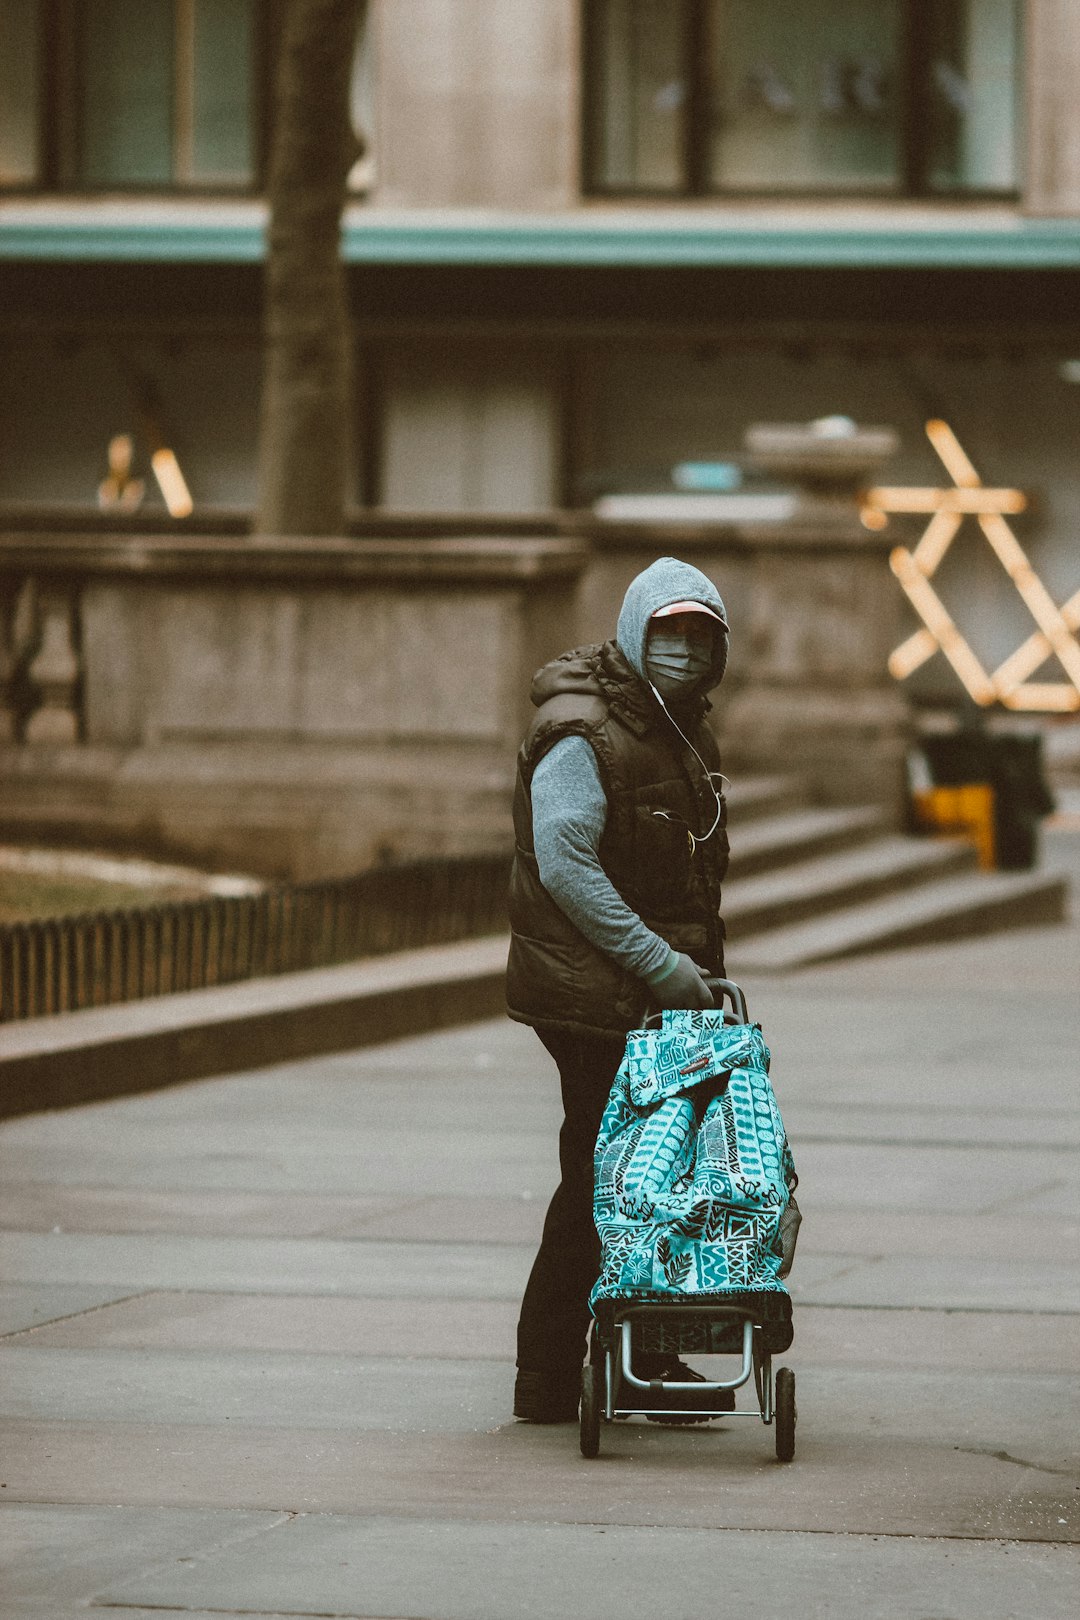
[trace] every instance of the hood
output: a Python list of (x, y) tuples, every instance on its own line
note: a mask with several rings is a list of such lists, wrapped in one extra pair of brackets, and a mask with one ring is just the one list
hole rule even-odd
[[(590, 699), (604, 705), (632, 732), (642, 736), (657, 720), (657, 707), (647, 687), (632, 669), (615, 640), (576, 648), (543, 666), (534, 676), (530, 693), (531, 702), (538, 708), (565, 698)], [(566, 712), (579, 717), (581, 710), (580, 700)], [(701, 706), (707, 708), (707, 700), (702, 695)]]
[(540, 668), (534, 676), (530, 692), (532, 705), (539, 707), (554, 697), (571, 694), (600, 696), (601, 690), (596, 671), (596, 660), (601, 651), (600, 644), (574, 648)]
[[(727, 616), (722, 599), (712, 581), (696, 567), (671, 557), (664, 557), (653, 563), (632, 581), (626, 592), (617, 625), (617, 642), (627, 661), (641, 678), (645, 679), (645, 649), (649, 620), (658, 609), (680, 601), (695, 601), (716, 611), (726, 620)], [(730, 633), (718, 626), (713, 667), (701, 690), (710, 691), (721, 682), (727, 662)]]

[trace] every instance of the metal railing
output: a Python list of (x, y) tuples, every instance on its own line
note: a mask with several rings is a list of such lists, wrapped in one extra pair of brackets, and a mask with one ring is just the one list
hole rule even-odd
[(505, 927), (509, 856), (484, 856), (437, 859), (371, 870), (352, 878), (279, 886), (253, 896), (213, 898), (0, 925), (0, 1022), (31, 1018), (335, 964), (365, 957), (495, 933)]

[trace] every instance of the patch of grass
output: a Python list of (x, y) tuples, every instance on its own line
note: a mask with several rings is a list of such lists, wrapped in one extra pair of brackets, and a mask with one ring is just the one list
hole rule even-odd
[(159, 887), (120, 883), (69, 874), (50, 876), (24, 872), (0, 871), (0, 924), (5, 924), (86, 913), (149, 907), (163, 902), (201, 898), (202, 891), (191, 885), (163, 884)]

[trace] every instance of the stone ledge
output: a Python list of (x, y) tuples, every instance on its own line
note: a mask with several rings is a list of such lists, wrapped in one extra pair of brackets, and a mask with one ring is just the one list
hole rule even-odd
[(378, 585), (406, 580), (431, 585), (455, 582), (518, 586), (542, 580), (574, 577), (587, 565), (588, 549), (573, 539), (477, 536), (413, 539), (250, 537), (230, 535), (188, 535), (73, 533), (42, 534), (30, 531), (0, 534), (0, 571), (60, 574), (65, 576), (110, 575), (145, 578), (165, 577), (236, 578), (349, 581)]
[(380, 957), (326, 969), (279, 976), (0, 1026), (0, 1117), (71, 1106), (159, 1088), (185, 1081), (353, 1048), (495, 1016), (505, 1010), (504, 987), (508, 940), (502, 935)]
[(690, 552), (698, 556), (702, 553), (746, 558), (786, 553), (818, 556), (855, 554), (885, 557), (897, 542), (897, 533), (872, 533), (863, 527), (848, 502), (811, 513), (804, 513), (785, 523), (711, 523), (703, 521), (653, 521), (637, 523), (611, 520), (582, 527), (597, 551), (648, 554)]

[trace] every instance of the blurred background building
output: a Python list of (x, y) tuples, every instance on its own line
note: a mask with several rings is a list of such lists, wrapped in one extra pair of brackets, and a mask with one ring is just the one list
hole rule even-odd
[[(728, 558), (736, 598), (754, 525), (783, 525), (804, 495), (778, 465), (745, 453), (749, 426), (842, 416), (898, 435), (885, 475), (871, 458), (850, 470), (844, 556), (806, 604), (809, 617), (877, 615), (868, 656), (877, 671), (906, 623), (880, 538), (871, 562), (898, 614), (886, 623), (851, 559), (858, 478), (927, 486), (950, 482), (923, 432), (928, 417), (945, 419), (988, 484), (1019, 487), (1030, 503), (1016, 530), (1056, 603), (1080, 586), (1080, 100), (1080, 5), (1054, 0), (367, 0), (353, 72), (353, 120), (365, 141), (344, 222), (358, 377), (351, 533), (416, 548), (405, 631), (375, 634), (377, 671), (336, 684), (259, 720), (276, 657), (251, 655), (235, 737), (348, 741), (353, 697), (375, 718), (362, 733), (388, 801), (430, 766), (432, 739), (454, 732), (471, 778), (437, 782), (410, 847), (445, 834), (447, 795), (472, 793), (486, 770), (500, 804), (522, 682), (532, 657), (562, 640), (603, 635), (618, 582), (657, 549)], [(197, 533), (207, 547), (242, 534), (254, 500), (264, 176), (277, 5), (246, 0), (3, 0), (0, 28), (0, 499), (26, 575), (49, 533)], [(99, 680), (84, 666), (74, 741), (111, 747), (233, 744), (211, 653), (178, 658), (160, 711), (134, 715), (151, 678), (132, 654), (118, 585), (104, 577), (77, 609), (70, 656), (98, 660)], [(1030, 615), (973, 524), (943, 562), (939, 586), (984, 663), (995, 667), (1032, 631)], [(210, 646), (215, 623), (242, 624), (243, 605), (187, 595), (139, 644)], [(957, 679), (939, 655), (907, 683), (920, 702), (953, 701)], [(451, 603), (475, 580), (486, 581), (465, 646), (446, 626)], [(777, 628), (735, 600), (744, 659)], [(194, 509), (153, 476), (151, 454), (172, 449)], [(582, 544), (609, 566), (604, 589), (581, 589)], [(480, 676), (445, 655), (482, 644), (494, 651)], [(488, 540), (487, 564), (452, 548), (454, 536)], [(340, 638), (365, 634), (337, 592)], [(194, 566), (194, 552), (158, 564), (170, 581)], [(475, 694), (495, 682), (496, 723)], [(286, 838), (270, 862), (297, 869)], [(281, 603), (265, 637), (287, 637)], [(129, 476), (145, 486), (122, 511)], [(800, 654), (784, 651), (797, 686)]]

